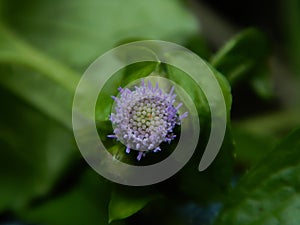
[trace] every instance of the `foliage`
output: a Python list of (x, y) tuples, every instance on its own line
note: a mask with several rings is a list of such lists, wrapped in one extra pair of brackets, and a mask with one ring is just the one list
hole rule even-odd
[(300, 129), (296, 130), (286, 138), (272, 151), (263, 158), (256, 166), (249, 170), (247, 174), (241, 180), (235, 189), (228, 196), (229, 200), (223, 211), (216, 222), (216, 224), (291, 224), (298, 224), (299, 218), (298, 208), (300, 199), (299, 196), (299, 165)]

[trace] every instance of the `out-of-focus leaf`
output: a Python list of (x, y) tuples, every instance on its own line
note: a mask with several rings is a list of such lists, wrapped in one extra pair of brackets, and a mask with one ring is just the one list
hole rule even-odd
[(270, 77), (270, 69), (268, 63), (268, 59), (270, 55), (270, 47), (267, 38), (260, 31), (250, 28), (243, 31), (237, 35), (227, 42), (223, 48), (222, 48), (212, 57), (211, 62), (212, 66), (226, 76), (232, 85), (234, 85), (239, 82), (243, 80), (249, 80), (255, 91), (261, 96), (266, 98), (272, 96), (272, 87)]
[[(33, 105), (39, 110), (50, 116), (70, 128), (70, 122), (71, 98), (79, 77), (76, 72), (71, 71), (68, 66), (81, 71), (98, 56), (116, 45), (125, 38), (132, 38), (167, 39), (180, 42), (184, 41), (185, 35), (189, 35), (197, 30), (196, 21), (181, 6), (179, 1), (137, 1), (131, 0), (131, 2), (117, 1), (108, 2), (104, 1), (57, 1), (53, 2), (33, 0), (25, 3), (17, 1), (1, 1), (0, 13), (3, 24), (0, 25), (0, 60), (2, 71), (5, 71), (5, 77), (0, 79), (0, 83), (8, 89)], [(67, 138), (59, 132), (54, 132), (52, 139), (47, 142), (48, 136), (43, 134), (52, 130), (47, 125), (54, 123), (31, 109), (34, 113), (27, 114), (21, 109), (15, 109), (16, 115), (9, 113), (0, 117), (8, 123), (16, 120), (20, 123), (9, 128), (13, 137), (3, 140), (7, 156), (1, 158), (10, 158), (10, 167), (6, 167), (6, 174), (14, 173), (17, 165), (14, 160), (24, 155), (29, 156), (31, 169), (27, 163), (21, 171), (31, 170), (25, 176), (21, 175), (31, 186), (30, 192), (36, 192), (34, 185), (28, 177), (42, 181), (44, 180), (34, 173), (43, 173), (44, 179), (48, 179), (47, 168), (39, 168), (44, 166), (38, 154), (45, 154), (48, 158), (57, 157), (56, 153), (48, 152), (44, 145), (49, 144), (49, 148), (59, 152), (61, 163), (54, 168), (58, 169), (67, 165), (64, 156), (64, 148), (68, 149)], [(5, 182), (9, 187), (18, 183), (15, 175), (9, 175), (11, 183)], [(57, 138), (64, 139), (57, 147), (51, 140)], [(42, 190), (38, 193), (44, 193), (50, 186), (45, 184)], [(33, 122), (40, 116), (43, 120), (42, 124)], [(29, 197), (25, 190), (26, 184), (19, 192)], [(11, 151), (9, 146), (14, 146), (17, 142), (16, 152)], [(14, 205), (13, 197), (8, 204)], [(8, 101), (17, 101), (12, 96)], [(16, 191), (15, 198), (21, 200)], [(5, 108), (10, 109), (10, 105), (6, 103)], [(20, 122), (14, 118), (22, 118)], [(17, 141), (19, 136), (22, 141)], [(31, 193), (31, 197), (36, 194)]]
[(184, 45), (187, 48), (191, 50), (202, 58), (208, 61), (211, 56), (211, 52), (206, 43), (203, 39), (200, 34), (195, 34), (197, 35), (193, 35), (188, 38)]
[(68, 68), (55, 61), (36, 50), (20, 39), (1, 24), (0, 25), (0, 69), (2, 77), (0, 80), (0, 84), (20, 97), (24, 99), (29, 103), (34, 106), (42, 112), (60, 122), (69, 129), (71, 128), (71, 118), (72, 96), (79, 78), (79, 76)]
[[(69, 66), (81, 72), (97, 57), (115, 46), (123, 40), (132, 38), (162, 39), (184, 43), (186, 38), (198, 31), (196, 20), (184, 9), (179, 1), (140, 1), (132, 0), (125, 2), (120, 0), (111, 2), (90, 0), (86, 1), (58, 1), (52, 2), (31, 0), (25, 4), (17, 1), (1, 1), (0, 15), (4, 24), (0, 24), (0, 63), (19, 64), (25, 66), (42, 75), (39, 81), (29, 76), (28, 80), (33, 80), (37, 86), (44, 83), (43, 79), (51, 79), (71, 93), (65, 96), (72, 96), (79, 78), (78, 74), (67, 68)], [(59, 115), (58, 111), (48, 110), (43, 101), (44, 93), (38, 100), (35, 94), (28, 95), (28, 90), (35, 89), (30, 82), (22, 82), (22, 87), (16, 89), (14, 84), (17, 80), (8, 75), (5, 80), (5, 86), (20, 96), (42, 111), (60, 121), (65, 121), (64, 118), (56, 118), (63, 115)], [(56, 102), (56, 98), (52, 99), (50, 91), (44, 90), (46, 96), (52, 102)], [(18, 71), (17, 75), (24, 76), (29, 74)], [(51, 108), (53, 109), (62, 108), (57, 100), (58, 105)], [(71, 108), (70, 103), (66, 107)]]
[[(21, 103), (13, 96), (1, 89), (2, 94), (1, 97), (3, 105), (1, 112), (1, 119), (3, 139), (6, 144), (1, 149), (1, 165), (4, 167), (1, 170), (2, 190), (3, 198), (1, 198), (1, 210), (10, 209), (12, 210), (21, 208), (27, 204), (32, 198), (43, 195), (48, 192), (68, 165), (74, 153), (75, 145), (72, 134), (68, 132), (56, 123), (42, 115), (28, 106)], [(8, 89), (22, 97), (45, 113), (56, 119), (63, 124), (70, 128), (70, 118), (68, 110), (65, 109), (71, 106), (71, 101), (65, 95), (62, 101), (58, 95), (75, 87), (73, 82), (78, 79), (67, 69), (38, 53), (12, 33), (5, 29), (1, 23), (0, 28), (1, 47), (0, 51), (1, 71), (2, 77), (0, 83)], [(14, 63), (23, 65), (43, 73), (44, 77), (40, 78), (37, 74), (32, 74), (21, 66), (19, 67), (10, 67), (9, 65)], [(60, 70), (64, 76), (53, 73), (53, 68)], [(61, 84), (61, 87), (51, 86), (53, 81)], [(51, 98), (56, 95), (56, 102), (53, 98)]]
[(89, 170), (82, 175), (79, 183), (72, 189), (64, 195), (55, 197), (45, 203), (39, 204), (34, 207), (28, 208), (18, 214), (25, 221), (31, 224), (45, 224), (66, 225), (70, 224), (74, 225), (91, 224), (107, 224), (107, 209), (109, 198), (110, 188), (110, 184), (93, 171)]
[(258, 66), (250, 72), (254, 75), (249, 80), (251, 86), (256, 93), (260, 96), (266, 99), (268, 99), (274, 96), (274, 92), (273, 83), (270, 76), (271, 75), (270, 66), (265, 63), (264, 65), (263, 63), (259, 66)]
[(16, 95), (20, 96), (36, 108), (43, 112), (44, 114), (60, 123), (67, 128), (71, 130), (72, 129), (71, 118), (71, 108), (73, 100), (73, 95), (63, 87), (55, 84), (54, 82), (44, 78), (41, 74), (32, 71), (25, 67), (16, 65), (14, 66), (0, 67), (1, 75), (1, 85), (8, 90), (12, 90)]
[(58, 62), (57, 60), (49, 57), (36, 49), (22, 39), (17, 34), (12, 31), (13, 30), (0, 22), (0, 64), (17, 65), (22, 65), (40, 73), (47, 79), (54, 81), (63, 87), (67, 90), (72, 92), (75, 88), (79, 79), (79, 76), (67, 67)]
[(82, 71), (89, 64), (97, 57), (113, 47), (123, 40), (132, 38), (137, 39), (160, 39), (184, 43), (185, 39), (198, 31), (196, 19), (184, 9), (181, 1), (177, 0), (167, 0), (163, 1), (157, 0), (150, 1), (142, 0), (130, 0), (126, 1), (118, 0), (111, 1), (101, 0), (90, 0), (84, 1), (76, 0), (71, 2), (66, 0), (61, 1), (57, 0), (51, 2), (43, 0), (39, 1), (31, 0), (23, 3), (16, 0), (10, 1), (2, 1), (1, 13), (4, 22), (14, 29), (23, 37), (38, 48), (43, 50), (60, 61), (79, 69)]
[(118, 188), (113, 190), (112, 193), (109, 205), (109, 222), (126, 218), (132, 215), (137, 212), (143, 208), (151, 201), (157, 198), (158, 196), (159, 195), (149, 188), (141, 188), (131, 187), (131, 189), (125, 188)]
[(300, 119), (298, 110), (281, 110), (283, 111), (270, 112), (267, 114), (241, 120), (235, 122), (236, 125), (243, 128), (245, 131), (264, 137), (271, 137), (280, 138), (283, 134), (287, 134), (292, 128), (300, 126)]
[(1, 144), (0, 171), (1, 182), (0, 189), (0, 211), (7, 209), (15, 210), (24, 207), (33, 198), (43, 195), (48, 192), (69, 164), (71, 159), (76, 155), (74, 154), (75, 144), (72, 134), (56, 123), (21, 102), (12, 95), (1, 89), (0, 96), (2, 105), (6, 105), (0, 110), (0, 124), (1, 128), (0, 133)]
[(297, 224), (300, 220), (299, 208), (300, 202), (299, 192), (300, 178), (300, 165), (299, 161), (300, 155), (300, 128), (286, 138), (271, 152), (245, 175), (236, 187), (228, 197), (228, 202), (215, 224), (230, 224), (234, 225), (253, 224), (275, 224), (290, 225)]
[(240, 33), (227, 42), (224, 47), (219, 50), (213, 57), (211, 60), (211, 64), (217, 69), (225, 75), (232, 83), (235, 79), (239, 79), (243, 75), (247, 74), (250, 70), (263, 61), (265, 61), (269, 54), (269, 45), (266, 38), (262, 33), (255, 29), (251, 28)]
[(240, 126), (237, 125), (232, 127), (232, 131), (233, 137), (235, 141), (236, 151), (236, 159), (238, 162), (240, 164), (247, 168), (255, 164), (260, 160), (268, 153), (271, 151), (276, 140), (273, 138), (269, 136), (260, 135), (246, 130), (244, 129)]

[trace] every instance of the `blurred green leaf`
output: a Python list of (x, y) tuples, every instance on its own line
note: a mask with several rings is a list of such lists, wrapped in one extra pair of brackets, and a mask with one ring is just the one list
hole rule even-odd
[(73, 95), (67, 90), (61, 86), (55, 84), (54, 82), (44, 78), (40, 73), (34, 72), (27, 68), (23, 66), (15, 65), (10, 66), (4, 66), (0, 67), (1, 75), (1, 79), (0, 83), (5, 89), (13, 91), (16, 95), (20, 96), (28, 102), (37, 109), (38, 109), (44, 114), (58, 122), (67, 128), (71, 130), (72, 129), (71, 118), (71, 108), (73, 100)]
[(75, 155), (75, 143), (72, 134), (56, 123), (36, 111), (27, 105), (21, 102), (15, 97), (0, 88), (0, 100), (5, 106), (0, 111), (0, 124), (1, 128), (0, 133), (0, 147), (1, 151), (0, 164), (0, 175), (1, 179), (0, 192), (0, 212), (6, 209), (15, 210), (26, 206), (31, 199), (44, 195), (49, 192), (55, 183), (68, 166)]
[(228, 197), (228, 202), (215, 224), (230, 224), (234, 225), (253, 224), (280, 224), (287, 225), (298, 224), (300, 217), (299, 211), (300, 197), (299, 193), (300, 177), (300, 166), (299, 162), (300, 154), (300, 128), (286, 138), (271, 152), (245, 175), (233, 191)]
[(31, 0), (23, 3), (16, 0), (6, 0), (2, 2), (1, 12), (4, 22), (18, 32), (25, 40), (34, 45), (59, 61), (78, 69), (82, 72), (95, 58), (114, 47), (120, 42), (127, 39), (157, 39), (173, 41), (183, 43), (187, 37), (197, 32), (198, 28), (196, 20), (183, 6), (181, 0), (167, 0), (163, 1), (157, 0), (150, 1), (142, 0), (130, 0), (126, 1), (118, 0), (111, 1), (99, 0), (87, 0), (85, 1), (75, 0), (71, 2), (66, 0), (44, 1), (39, 1)]
[(209, 60), (209, 59), (211, 56), (211, 51), (208, 47), (207, 43), (206, 42), (203, 37), (199, 34), (195, 34), (195, 35), (190, 36), (187, 40), (184, 45), (185, 47), (191, 50), (205, 60)]
[(158, 194), (154, 192), (153, 191), (152, 189), (148, 188), (138, 188), (134, 187), (128, 188), (123, 187), (123, 188), (119, 187), (119, 188), (113, 190), (112, 193), (109, 205), (109, 223), (115, 220), (118, 220), (126, 218), (132, 215), (137, 212), (143, 208), (151, 201), (157, 198), (158, 198)]
[(290, 130), (296, 127), (300, 126), (300, 122), (299, 111), (294, 109), (292, 110), (281, 110), (273, 112), (266, 113), (258, 116), (247, 118), (240, 120), (234, 122), (239, 127), (240, 127), (247, 132), (252, 133), (259, 136), (272, 138), (280, 138), (283, 134), (287, 134)]
[[(132, 0), (125, 2), (120, 0), (111, 2), (90, 0), (86, 1), (58, 1), (52, 2), (31, 0), (25, 4), (15, 1), (3, 1), (0, 14), (5, 24), (0, 24), (0, 63), (21, 64), (43, 75), (42, 79), (50, 79), (54, 81), (72, 94), (66, 94), (72, 96), (79, 78), (76, 72), (70, 70), (67, 66), (81, 72), (94, 60), (106, 51), (114, 47), (120, 42), (130, 38), (165, 39), (183, 43), (187, 37), (198, 30), (196, 20), (180, 5), (179, 1), (140, 1)], [(28, 94), (28, 90), (32, 89), (31, 82), (24, 82), (22, 88), (16, 89), (12, 84), (16, 79), (10, 80), (10, 75), (5, 78), (6, 86), (42, 111), (61, 121), (65, 120), (56, 113), (50, 110), (33, 96)], [(56, 102), (56, 98), (52, 99), (45, 89), (47, 96), (51, 102)], [(18, 75), (23, 76), (27, 75), (18, 70)], [(67, 108), (71, 109), (72, 105), (68, 104)], [(58, 106), (53, 108), (61, 108), (57, 100)], [(173, 21), (177, 21), (175, 27)], [(181, 35), (175, 35), (180, 31)], [(40, 83), (46, 83), (41, 79)], [(27, 78), (34, 80), (36, 78)]]
[(268, 135), (263, 135), (248, 131), (241, 126), (236, 125), (232, 125), (232, 134), (235, 141), (236, 157), (236, 161), (246, 169), (255, 164), (260, 160), (268, 153), (272, 150), (273, 147), (276, 140), (274, 137), (266, 136)]
[(15, 33), (12, 31), (13, 30), (0, 22), (0, 64), (17, 65), (22, 65), (27, 67), (42, 74), (44, 77), (57, 83), (69, 91), (74, 91), (75, 88), (79, 79), (79, 76), (67, 67), (58, 62), (57, 60), (49, 57), (26, 42)]
[(45, 114), (60, 122), (69, 129), (71, 129), (71, 112), (73, 92), (79, 79), (79, 76), (68, 68), (56, 61), (50, 58), (33, 48), (23, 41), (1, 24), (0, 25), (0, 38), (3, 39), (0, 45), (0, 70), (2, 73), (2, 79), (0, 79), (0, 84), (17, 95), (22, 98)]
[(250, 84), (255, 92), (261, 97), (268, 99), (274, 96), (274, 90), (273, 83), (271, 79), (271, 74), (270, 67), (267, 63), (263, 64), (262, 62), (262, 64), (258, 66), (250, 72), (254, 75), (249, 79)]
[(19, 217), (28, 223), (41, 224), (70, 225), (95, 224), (103, 225), (107, 223), (107, 209), (109, 198), (110, 188), (110, 184), (95, 172), (89, 169), (83, 173), (78, 184), (62, 196), (55, 196), (46, 202), (24, 210), (19, 213)]
[(250, 28), (245, 30), (238, 34), (226, 43), (224, 47), (222, 48), (212, 57), (211, 62), (212, 66), (226, 76), (232, 85), (235, 85), (239, 82), (243, 80), (248, 80), (251, 84), (256, 92), (261, 96), (266, 98), (272, 96), (272, 87), (270, 77), (271, 72), (268, 63), (268, 59), (270, 56), (270, 48), (269, 43), (267, 39), (264, 34), (254, 28)]
[[(195, 33), (198, 29), (195, 19), (184, 9), (179, 1), (149, 1), (131, 0), (126, 2), (122, 1), (97, 1), (93, 0), (83, 1), (56, 1), (52, 2), (31, 0), (23, 3), (17, 0), (9, 1), (5, 0), (1, 3), (0, 12), (1, 21), (0, 28), (0, 66), (1, 74), (0, 85), (8, 91), (13, 92), (16, 96), (8, 94), (1, 96), (3, 105), (1, 112), (1, 164), (1, 179), (4, 183), (1, 187), (0, 210), (21, 208), (37, 196), (42, 196), (49, 191), (60, 175), (73, 159), (74, 142), (71, 134), (51, 119), (56, 120), (69, 129), (71, 128), (71, 117), (72, 97), (81, 73), (96, 57), (120, 43), (125, 39), (132, 38), (162, 39), (184, 43), (187, 37)], [(80, 202), (81, 194), (73, 193), (65, 199)], [(17, 96), (35, 107), (37, 111), (20, 102)], [(36, 211), (42, 217), (47, 213)], [(54, 206), (44, 206), (55, 210)]]

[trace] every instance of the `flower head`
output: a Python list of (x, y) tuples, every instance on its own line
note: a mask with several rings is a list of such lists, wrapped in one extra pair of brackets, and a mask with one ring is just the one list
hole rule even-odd
[(126, 152), (128, 153), (132, 150), (140, 151), (137, 158), (139, 161), (147, 152), (151, 151), (156, 152), (161, 150), (159, 146), (162, 142), (166, 142), (170, 143), (176, 136), (173, 132), (175, 125), (180, 125), (181, 119), (187, 116), (187, 112), (179, 116), (178, 111), (182, 104), (180, 102), (176, 107), (174, 106), (176, 95), (172, 93), (174, 92), (174, 86), (169, 93), (164, 93), (158, 86), (158, 82), (154, 88), (149, 81), (147, 86), (142, 80), (141, 86), (137, 88), (137, 85), (133, 91), (127, 88), (125, 89), (119, 88), (120, 93), (120, 97), (111, 96), (115, 101), (115, 113), (111, 113), (110, 118), (114, 128), (114, 134), (107, 137), (115, 138), (126, 146)]

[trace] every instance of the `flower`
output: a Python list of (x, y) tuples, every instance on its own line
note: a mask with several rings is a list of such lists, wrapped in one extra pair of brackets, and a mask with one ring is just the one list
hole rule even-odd
[(130, 150), (134, 150), (139, 151), (137, 158), (138, 161), (150, 151), (155, 152), (162, 151), (159, 146), (162, 142), (166, 142), (170, 143), (176, 136), (173, 132), (175, 125), (180, 125), (182, 119), (187, 116), (187, 111), (180, 116), (179, 116), (178, 111), (182, 104), (180, 102), (176, 107), (174, 106), (176, 95), (172, 93), (174, 92), (174, 86), (169, 93), (164, 93), (163, 90), (158, 87), (158, 82), (154, 88), (149, 80), (148, 85), (146, 85), (143, 79), (140, 87), (135, 86), (134, 90), (119, 88), (120, 96), (118, 97), (112, 96), (115, 102), (115, 113), (111, 113), (110, 118), (114, 128), (114, 134), (107, 136), (111, 138), (115, 138), (126, 146), (126, 153), (130, 153)]

